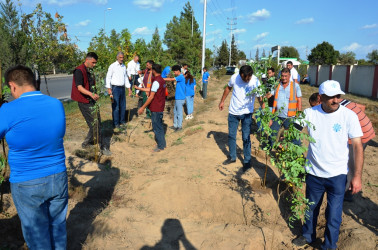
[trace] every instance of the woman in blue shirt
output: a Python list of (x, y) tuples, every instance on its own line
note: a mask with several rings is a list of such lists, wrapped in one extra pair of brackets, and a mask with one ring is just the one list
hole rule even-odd
[(192, 75), (191, 75), (189, 71), (186, 71), (185, 76), (186, 103), (187, 109), (187, 115), (185, 119), (188, 120), (193, 118), (193, 114), (194, 98), (196, 86), (196, 82)]

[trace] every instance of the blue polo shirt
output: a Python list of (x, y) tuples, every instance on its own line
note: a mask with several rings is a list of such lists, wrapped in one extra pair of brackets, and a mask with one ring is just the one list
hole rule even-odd
[(170, 72), (170, 66), (166, 66), (161, 74), (162, 79), (163, 78), (167, 78)]
[(186, 82), (186, 96), (194, 96), (195, 94), (194, 87), (196, 86), (196, 82), (194, 78), (192, 83), (190, 83), (190, 79), (187, 79)]
[(207, 71), (203, 73), (202, 79), (203, 83), (208, 83), (208, 80), (209, 76), (210, 76), (208, 72)]
[(44, 177), (65, 171), (65, 154), (63, 144), (63, 140), (66, 126), (64, 109), (62, 103), (57, 99), (44, 95), (39, 90), (22, 94), (19, 98), (9, 103), (4, 104), (0, 109), (0, 138), (5, 137), (9, 147), (8, 161), (11, 169), (10, 182), (14, 183), (26, 181)]
[(185, 76), (184, 78), (183, 74), (178, 75), (180, 76), (175, 77), (177, 83), (176, 83), (175, 100), (185, 100), (186, 95), (185, 94)]

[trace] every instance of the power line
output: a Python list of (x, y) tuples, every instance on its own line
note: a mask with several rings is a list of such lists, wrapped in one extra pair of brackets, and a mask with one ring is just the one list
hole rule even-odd
[(226, 24), (230, 25), (230, 28), (227, 28), (227, 30), (230, 30), (230, 49), (229, 62), (229, 66), (231, 66), (231, 61), (232, 45), (232, 31), (236, 29), (237, 28), (233, 28), (231, 27), (235, 25), (238, 23), (234, 22), (236, 23), (232, 22), (237, 20), (237, 18), (227, 18), (227, 20), (231, 20), (229, 21), (231, 22)]

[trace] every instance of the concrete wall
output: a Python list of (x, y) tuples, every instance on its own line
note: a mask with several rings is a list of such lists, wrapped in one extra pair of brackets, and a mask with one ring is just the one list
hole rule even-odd
[(351, 93), (358, 94), (364, 96), (371, 96), (372, 94), (372, 89), (373, 85), (374, 77), (375, 66), (352, 66), (351, 69), (350, 79), (349, 86), (349, 92)]
[(320, 67), (319, 65), (318, 81), (318, 85), (319, 85), (324, 82), (324, 81), (329, 80), (329, 70), (330, 66), (328, 65), (321, 65)]
[(313, 65), (309, 66), (307, 73), (310, 79), (310, 85), (312, 86), (316, 86), (316, 78), (317, 66)]
[[(350, 93), (370, 97), (378, 98), (378, 66), (373, 65), (371, 66), (350, 66), (350, 70), (349, 74), (347, 73), (348, 66), (342, 65), (337, 65), (332, 67), (332, 75), (331, 79), (339, 82), (343, 91)], [(310, 77), (310, 84), (313, 86), (319, 86), (323, 81), (329, 80), (330, 74), (330, 65), (318, 65), (318, 81), (316, 81), (317, 66), (312, 65), (308, 69), (308, 74)], [(349, 79), (346, 78), (349, 75)]]
[(345, 91), (346, 75), (347, 66), (343, 65), (338, 65), (334, 66), (332, 74), (332, 79), (338, 81), (340, 83), (341, 87), (342, 90)]

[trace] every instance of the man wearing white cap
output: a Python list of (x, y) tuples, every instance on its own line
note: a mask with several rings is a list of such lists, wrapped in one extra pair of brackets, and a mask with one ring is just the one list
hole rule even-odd
[(306, 219), (302, 229), (302, 235), (292, 241), (295, 246), (303, 246), (316, 240), (316, 231), (317, 219), (322, 201), (325, 191), (327, 194), (327, 198), (325, 239), (322, 245), (322, 249), (336, 249), (342, 217), (343, 200), (348, 169), (348, 138), (351, 138), (354, 155), (355, 169), (355, 174), (350, 185), (350, 189), (353, 194), (359, 192), (362, 186), (361, 181), (363, 161), (363, 150), (361, 140), (362, 132), (357, 115), (352, 111), (340, 104), (340, 95), (345, 93), (340, 89), (340, 85), (337, 81), (329, 80), (322, 83), (319, 89), (321, 104), (305, 110), (306, 120), (313, 124), (315, 128), (308, 126), (309, 133), (315, 140), (315, 142), (310, 143), (307, 158), (306, 169), (308, 173), (306, 177), (306, 196), (313, 204), (309, 206), (309, 210), (306, 214)]

